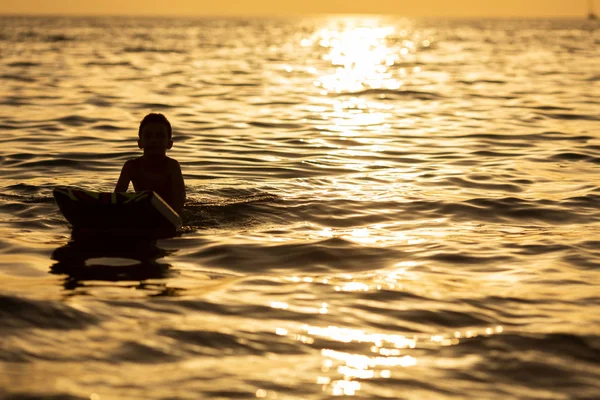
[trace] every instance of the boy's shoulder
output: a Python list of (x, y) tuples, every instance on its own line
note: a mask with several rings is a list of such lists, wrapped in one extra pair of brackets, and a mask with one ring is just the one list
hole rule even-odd
[(138, 157), (131, 159), (128, 160), (124, 163), (124, 167), (129, 168), (133, 167), (134, 166), (140, 162), (142, 157)]
[[(143, 161), (143, 156), (141, 156), (126, 161), (123, 167), (130, 170), (140, 168)], [(180, 165), (178, 161), (170, 157), (166, 157), (166, 168), (169, 170), (180, 170)]]
[(167, 167), (170, 169), (176, 169), (174, 170), (180, 169), (180, 165), (178, 161), (175, 159), (167, 156)]

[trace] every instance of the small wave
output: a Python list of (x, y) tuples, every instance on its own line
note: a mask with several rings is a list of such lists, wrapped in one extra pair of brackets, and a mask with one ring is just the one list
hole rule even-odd
[(428, 257), (429, 259), (442, 262), (454, 264), (485, 264), (502, 262), (503, 263), (511, 260), (513, 257), (505, 256), (485, 257), (477, 256), (473, 256), (466, 254), (450, 253), (444, 252), (446, 253), (439, 253)]
[[(462, 138), (471, 138), (490, 139), (491, 142), (496, 141), (513, 141), (510, 146), (516, 146), (520, 142), (531, 143), (537, 141), (572, 141), (579, 142), (588, 141), (595, 138), (591, 136), (583, 136), (581, 135), (577, 136), (562, 132), (556, 131), (546, 131), (546, 132), (527, 134), (511, 134), (493, 133), (471, 134), (456, 136)], [(533, 145), (529, 145), (530, 148)]]
[(524, 155), (525, 154), (517, 153), (505, 153), (498, 152), (494, 151), (484, 150), (482, 151), (477, 151), (472, 153), (472, 154), (483, 157), (499, 157), (503, 158), (514, 157), (519, 157)]
[(340, 97), (338, 96), (377, 96), (390, 99), (406, 98), (420, 100), (433, 100), (438, 99), (443, 97), (442, 95), (435, 93), (419, 91), (407, 90), (376, 89), (368, 89), (360, 91), (353, 92), (331, 93), (332, 96)]
[(185, 72), (184, 70), (174, 69), (176, 70), (170, 70), (160, 74), (161, 77), (174, 76), (180, 76), (186, 73)]
[(19, 332), (23, 329), (32, 328), (64, 330), (77, 329), (82, 329), (99, 322), (97, 318), (87, 313), (75, 309), (65, 304), (56, 302), (40, 300), (33, 300), (0, 294), (0, 318), (2, 322), (0, 329), (5, 334), (14, 329)]
[[(506, 333), (508, 334), (489, 336), (491, 337), (480, 336), (465, 340), (461, 347), (465, 350), (469, 348), (482, 346), (499, 349), (502, 348), (510, 348), (512, 353), (517, 354), (524, 354), (521, 352), (534, 351), (539, 351), (552, 354), (554, 357), (563, 356), (568, 357), (572, 356), (584, 360), (596, 362), (600, 359), (600, 337), (584, 335), (582, 336), (564, 333), (534, 334), (516, 334)], [(504, 299), (490, 297), (490, 301), (496, 303), (499, 301), (505, 302)], [(511, 297), (509, 304), (513, 302), (522, 302), (524, 299), (512, 299)]]
[(570, 207), (585, 207), (595, 209), (600, 209), (600, 195), (590, 194), (586, 194), (588, 195), (582, 196), (573, 197), (566, 199), (561, 203), (567, 205)]
[(91, 127), (91, 129), (103, 131), (117, 131), (129, 129), (127, 128), (118, 126), (110, 124), (98, 124), (100, 125), (95, 125)]
[(544, 111), (571, 111), (574, 109), (572, 108), (565, 107), (551, 106), (533, 106), (527, 108), (534, 109)]
[(98, 156), (96, 154), (90, 153), (90, 157), (86, 160), (78, 160), (67, 158), (44, 158), (31, 161), (23, 161), (5, 162), (7, 166), (17, 166), (22, 169), (35, 169), (51, 167), (63, 167), (76, 168), (84, 170), (89, 169), (93, 166), (101, 166), (105, 164), (100, 161), (94, 161), (93, 158)]
[[(222, 244), (202, 248), (191, 256), (208, 266), (247, 273), (252, 272), (263, 272), (271, 270), (293, 270), (298, 268), (306, 272), (320, 272), (336, 270), (355, 271), (380, 268), (399, 256), (398, 250), (370, 247), (357, 247), (353, 243), (340, 238), (332, 238), (320, 241), (304, 243), (287, 243), (271, 246), (267, 253), (261, 245), (243, 244), (232, 245)], [(254, 262), (260, 259), (260, 263)]]
[(573, 250), (568, 254), (563, 257), (566, 262), (579, 269), (586, 269), (596, 271), (600, 271), (600, 262), (595, 260), (598, 260), (600, 255), (596, 249), (587, 250), (585, 247), (581, 247)]
[(588, 216), (579, 214), (574, 210), (570, 210), (560, 206), (560, 203), (544, 201), (534, 202), (533, 203), (522, 199), (511, 197), (496, 199), (479, 198), (467, 201), (467, 203), (480, 207), (483, 207), (488, 210), (491, 218), (505, 217), (513, 219), (528, 219), (551, 223), (566, 223), (579, 221), (587, 219)]
[(276, 195), (264, 192), (252, 193), (247, 193), (237, 190), (232, 193), (226, 193), (226, 191), (219, 191), (215, 193), (224, 197), (216, 199), (206, 200), (190, 199), (186, 202), (184, 210), (181, 215), (184, 225), (194, 228), (200, 228), (218, 227), (223, 228), (230, 227), (246, 227), (271, 221), (276, 217), (273, 212), (268, 217), (256, 207), (266, 203), (271, 203), (281, 199)]
[[(179, 348), (185, 348), (197, 355), (212, 355), (217, 356), (229, 351), (241, 354), (264, 355), (268, 353), (285, 354), (302, 353), (302, 349), (278, 335), (268, 332), (261, 333), (259, 337), (256, 333), (244, 332), (239, 332), (235, 335), (227, 333), (201, 330), (186, 330), (166, 329), (158, 332), (160, 336), (165, 336), (177, 342)], [(287, 319), (296, 321), (301, 320), (302, 316), (292, 312), (265, 307), (247, 305), (225, 308), (216, 304), (205, 303), (204, 308), (222, 315), (252, 315), (256, 317)], [(240, 335), (244, 337), (240, 341)]]
[(25, 61), (18, 61), (20, 62), (16, 62), (8, 63), (7, 66), (10, 67), (17, 67), (22, 68), (37, 67), (43, 65), (40, 63)]
[[(40, 186), (32, 185), (24, 183), (18, 183), (20, 184), (11, 185), (7, 186), (7, 190), (8, 189), (21, 192), (30, 193), (36, 192), (40, 190)], [(16, 157), (21, 157), (25, 159), (29, 159), (33, 157), (35, 157), (35, 155), (27, 153), (23, 154)]]
[[(0, 198), (10, 201), (15, 201), (22, 204), (53, 204), (56, 202), (52, 196), (44, 195), (17, 195), (0, 193)], [(8, 205), (13, 208), (16, 204), (15, 203)], [(27, 207), (19, 207), (23, 210), (27, 210)], [(32, 210), (37, 212), (38, 210)]]
[(237, 87), (255, 87), (260, 86), (260, 83), (250, 82), (233, 82), (229, 80), (227, 81), (214, 81), (202, 80), (201, 83), (208, 85), (224, 86)]
[(189, 88), (193, 87), (187, 84), (177, 83), (172, 83), (168, 85), (167, 84), (167, 88), (171, 89), (184, 88)]
[(78, 115), (69, 115), (64, 117), (63, 117), (52, 120), (68, 126), (73, 126), (77, 127), (92, 123), (100, 122), (100, 119), (89, 118)]
[(49, 34), (39, 32), (31, 30), (32, 31), (22, 32), (18, 35), (18, 41), (27, 41), (36, 40), (41, 42), (50, 43), (58, 43), (71, 41), (75, 41), (77, 37), (67, 35), (63, 33)]
[(577, 212), (575, 209), (563, 207), (560, 202), (544, 201), (529, 201), (513, 197), (503, 198), (477, 198), (458, 203), (435, 201), (414, 201), (401, 205), (406, 213), (414, 218), (418, 215), (434, 216), (470, 221), (477, 220), (506, 222), (506, 220), (527, 221), (527, 220), (553, 224), (576, 223), (574, 222), (590, 221), (590, 214)]
[(579, 243), (579, 246), (590, 249), (596, 250), (600, 249), (600, 241), (596, 240), (588, 240), (590, 241), (586, 241)]
[(171, 109), (176, 107), (177, 106), (163, 103), (133, 103), (135, 108), (146, 109)]
[(407, 322), (415, 328), (415, 324), (424, 328), (424, 330), (429, 329), (433, 326), (441, 328), (452, 329), (467, 327), (476, 327), (487, 326), (495, 321), (485, 315), (472, 312), (468, 313), (449, 310), (438, 310), (434, 311), (419, 309), (400, 310), (392, 309), (383, 309), (374, 307), (362, 306), (356, 306), (356, 308), (365, 310), (375, 314), (380, 313), (393, 320)]
[(288, 105), (292, 106), (295, 105), (302, 104), (301, 101), (265, 101), (261, 102), (256, 102), (251, 104), (254, 106), (275, 106), (282, 105), (286, 106)]
[(87, 396), (78, 396), (66, 393), (62, 393), (58, 392), (53, 394), (48, 394), (35, 392), (31, 394), (25, 393), (20, 393), (6, 394), (6, 397), (3, 397), (4, 400), (87, 400), (90, 398)]
[(122, 66), (129, 67), (133, 68), (133, 65), (128, 61), (115, 62), (103, 61), (92, 61), (87, 63), (84, 65), (89, 67), (92, 66), (110, 67), (115, 66)]
[(120, 346), (107, 357), (114, 362), (124, 362), (147, 363), (157, 363), (174, 362), (180, 359), (180, 357), (167, 351), (163, 346), (152, 346), (154, 345), (139, 342), (129, 341), (125, 341)]
[(249, 125), (261, 128), (287, 129), (300, 129), (306, 127), (303, 125), (287, 123), (267, 122), (263, 122), (251, 121), (253, 122), (248, 122)]
[(600, 117), (591, 115), (581, 114), (554, 113), (539, 113), (537, 114), (551, 119), (572, 120), (583, 120), (596, 121), (600, 121)]
[(72, 37), (65, 34), (53, 34), (45, 36), (45, 40), (48, 42), (54, 43), (59, 42), (74, 41), (77, 39), (74, 37)]
[(588, 160), (593, 159), (593, 157), (586, 154), (585, 154), (569, 152), (567, 153), (561, 153), (550, 156), (548, 159), (552, 161), (584, 161)]
[(445, 181), (461, 187), (480, 189), (484, 190), (497, 191), (509, 192), (516, 193), (524, 191), (520, 186), (509, 184), (500, 184), (476, 182), (460, 178), (447, 178)]
[(10, 96), (9, 96), (4, 99), (5, 100), (0, 100), (0, 104), (3, 105), (13, 106), (16, 107), (33, 105), (35, 103), (28, 101), (27, 101), (22, 98)]
[(107, 100), (100, 98), (91, 98), (87, 100), (84, 103), (93, 105), (97, 107), (112, 107), (113, 103)]
[(482, 79), (484, 80), (475, 80), (471, 81), (463, 80), (459, 80), (456, 82), (468, 85), (485, 84), (503, 84), (507, 83), (506, 81), (502, 80), (488, 80)]
[(35, 78), (26, 76), (11, 74), (2, 74), (4, 75), (0, 75), (0, 79), (11, 80), (22, 82), (32, 83), (37, 81)]
[(1, 124), (0, 122), (0, 130), (13, 130), (20, 129), (20, 127), (16, 125), (8, 124)]
[(171, 48), (162, 49), (160, 48), (145, 47), (141, 46), (136, 46), (138, 47), (125, 47), (122, 51), (129, 53), (166, 53), (164, 54), (173, 53), (187, 53), (187, 51), (179, 49)]
[(558, 244), (507, 244), (506, 247), (511, 249), (515, 249), (518, 254), (527, 255), (538, 255), (556, 252), (560, 252), (565, 251), (571, 249), (571, 247), (566, 245)]
[[(592, 366), (597, 366), (600, 355), (599, 338), (595, 336), (581, 336), (565, 333), (535, 334), (515, 334), (508, 333), (503, 335), (481, 336), (462, 340), (458, 348), (459, 353), (476, 354), (488, 354), (488, 359), (477, 368), (478, 373), (484, 372), (498, 382), (509, 382), (518, 390), (518, 386), (531, 387), (531, 382), (535, 382), (536, 391), (546, 388), (554, 394), (563, 393), (567, 398), (572, 396), (574, 388), (589, 386), (582, 382), (593, 382), (597, 377)], [(583, 364), (589, 363), (589, 367), (575, 372), (566, 360)], [(591, 398), (586, 395), (580, 398)]]
[(475, 98), (491, 99), (504, 100), (512, 100), (520, 98), (518, 96), (502, 95), (486, 95), (477, 93), (473, 93), (468, 95), (468, 97)]

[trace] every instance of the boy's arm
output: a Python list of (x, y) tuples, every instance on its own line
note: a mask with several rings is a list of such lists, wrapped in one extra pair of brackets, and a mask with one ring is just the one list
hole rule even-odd
[(114, 192), (126, 192), (128, 188), (131, 179), (130, 164), (128, 160), (123, 166), (120, 176), (115, 187)]
[(172, 188), (171, 187), (172, 194), (173, 208), (178, 214), (182, 211), (186, 198), (186, 192), (184, 180), (182, 175), (181, 168), (178, 162), (174, 160), (174, 161), (171, 165), (171, 178)]

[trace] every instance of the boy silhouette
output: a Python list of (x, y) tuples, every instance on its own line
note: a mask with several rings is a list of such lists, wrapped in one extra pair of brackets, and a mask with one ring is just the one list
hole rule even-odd
[(158, 113), (150, 113), (144, 117), (140, 124), (138, 134), (138, 145), (143, 151), (143, 156), (126, 161), (123, 167), (114, 192), (126, 192), (131, 181), (135, 191), (151, 190), (155, 192), (162, 198), (178, 213), (182, 211), (186, 196), (185, 186), (180, 166), (176, 160), (166, 156), (166, 151), (172, 148), (173, 143), (171, 126), (165, 115)]

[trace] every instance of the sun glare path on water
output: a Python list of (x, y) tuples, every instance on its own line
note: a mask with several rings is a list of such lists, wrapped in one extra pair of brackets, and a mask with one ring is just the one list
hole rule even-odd
[[(434, 334), (430, 335), (418, 334), (411, 336), (396, 334), (370, 333), (360, 329), (345, 328), (336, 326), (321, 327), (305, 325), (298, 331), (294, 332), (286, 328), (276, 328), (275, 333), (280, 336), (287, 336), (297, 341), (313, 347), (318, 339), (336, 347), (341, 343), (364, 343), (368, 345), (368, 354), (363, 354), (337, 350), (327, 347), (321, 348), (322, 362), (321, 373), (317, 378), (315, 383), (322, 386), (322, 390), (334, 396), (355, 396), (361, 389), (362, 384), (374, 379), (387, 379), (400, 372), (395, 368), (408, 368), (417, 366), (419, 362), (423, 364), (439, 363), (440, 361), (426, 356), (416, 357), (409, 352), (421, 349), (455, 346), (462, 341), (471, 339), (481, 336), (489, 336), (501, 334), (505, 329), (500, 325), (451, 332), (447, 334)], [(474, 364), (477, 360), (472, 359), (443, 360), (446, 366), (458, 365), (465, 362)], [(271, 307), (281, 308), (280, 304)]]
[[(371, 21), (374, 26), (370, 26), (363, 21), (359, 26), (349, 23), (344, 29), (334, 28), (324, 28), (316, 32), (312, 37), (302, 40), (302, 46), (312, 46), (316, 45), (327, 50), (322, 59), (329, 62), (335, 67), (334, 73), (319, 77), (315, 82), (315, 86), (323, 88), (322, 94), (332, 93), (357, 92), (364, 90), (375, 89), (397, 90), (403, 86), (403, 77), (407, 75), (407, 70), (398, 66), (410, 60), (418, 48), (413, 40), (406, 38), (407, 34), (406, 30), (399, 31), (395, 26), (387, 26)], [(424, 40), (421, 45), (429, 47), (430, 41)]]

